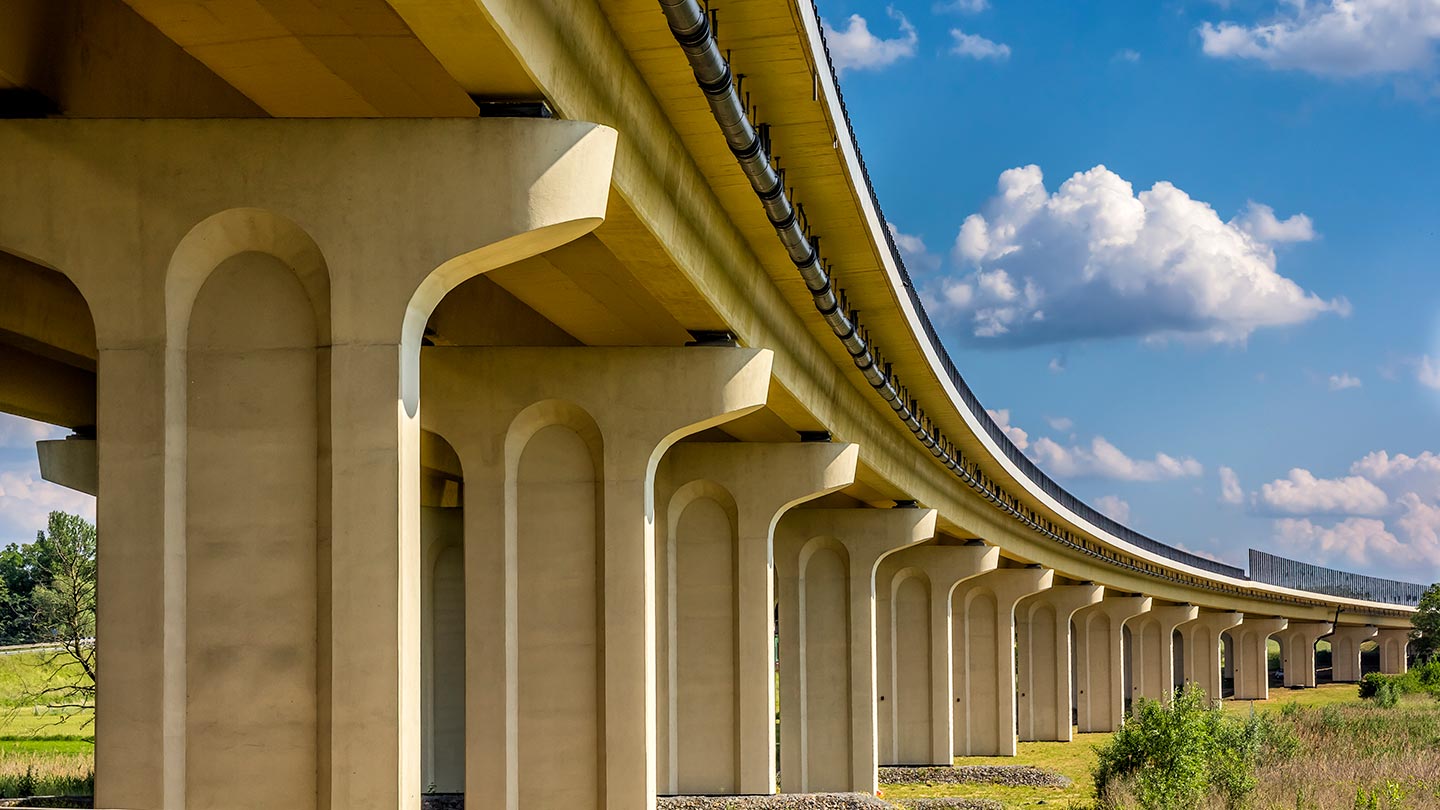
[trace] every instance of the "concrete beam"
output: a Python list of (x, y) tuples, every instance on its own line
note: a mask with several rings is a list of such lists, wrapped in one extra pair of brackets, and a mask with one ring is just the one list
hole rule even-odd
[(42, 441), (36, 442), (41, 478), (47, 481), (94, 496), (99, 494), (99, 471), (97, 455), (97, 441), (72, 435), (62, 440)]

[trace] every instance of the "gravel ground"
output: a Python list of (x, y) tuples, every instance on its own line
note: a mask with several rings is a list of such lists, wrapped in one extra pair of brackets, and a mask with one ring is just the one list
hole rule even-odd
[(422, 810), (464, 810), (464, 794), (425, 794), (422, 798)]
[(931, 798), (898, 800), (899, 805), (907, 810), (1004, 810), (1001, 802), (992, 799), (947, 797), (949, 798)]
[(1061, 774), (1031, 766), (1002, 766), (982, 765), (951, 767), (940, 766), (922, 767), (884, 767), (879, 769), (879, 782), (891, 784), (916, 784), (935, 783), (942, 784), (981, 783), (1014, 786), (1043, 787), (1070, 787), (1073, 783), (1069, 778)]
[(894, 805), (867, 794), (859, 793), (820, 793), (767, 796), (688, 796), (660, 797), (658, 804), (659, 810), (894, 810)]

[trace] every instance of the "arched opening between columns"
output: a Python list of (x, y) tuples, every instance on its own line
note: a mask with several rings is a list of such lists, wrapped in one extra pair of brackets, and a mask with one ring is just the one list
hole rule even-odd
[[(97, 556), (114, 557), (117, 550), (106, 546), (97, 516), (100, 508), (97, 444), (99, 356), (95, 320), (86, 297), (68, 275), (42, 262), (9, 252), (0, 244), (0, 434), (7, 439), (3, 446), (23, 462), (5, 471), (0, 488), (0, 518), (17, 533), (5, 540), (34, 541), (37, 531), (51, 532), (47, 512), (74, 514), (97, 526)], [(100, 702), (89, 689), (106, 681), (88, 677), (86, 670), (99, 674), (96, 643), (88, 637), (100, 637), (86, 602), (106, 601), (112, 627), (125, 620), (124, 592), (112, 587), (98, 594), (83, 574), (75, 593), (80, 596), (76, 612), (67, 611), (61, 636), (65, 650), (52, 656), (66, 678), (44, 682), (47, 687), (73, 682), (79, 689), (73, 692), (36, 693), (27, 687), (25, 697), (48, 715), (49, 733), (95, 734)], [(51, 639), (49, 622), (8, 628), (11, 644)], [(77, 564), (74, 570), (94, 572), (81, 529), (67, 557)], [(113, 702), (120, 710), (105, 714), (107, 741), (116, 738), (108, 730), (124, 727), (124, 702)], [(12, 590), (8, 595), (19, 614), (27, 594)], [(56, 572), (35, 571), (36, 584), (48, 584)], [(88, 710), (46, 708), (60, 703), (91, 705)], [(106, 508), (126, 506), (122, 494), (103, 502)], [(123, 660), (106, 672), (123, 679)], [(107, 629), (104, 636), (124, 645), (127, 639)], [(107, 766), (107, 778), (120, 772)]]
[(738, 738), (739, 697), (735, 672), (738, 667), (738, 511), (733, 495), (714, 481), (696, 480), (681, 485), (663, 506), (665, 535), (656, 545), (657, 585), (657, 713), (658, 782), (660, 793), (727, 794), (738, 792), (740, 773)]

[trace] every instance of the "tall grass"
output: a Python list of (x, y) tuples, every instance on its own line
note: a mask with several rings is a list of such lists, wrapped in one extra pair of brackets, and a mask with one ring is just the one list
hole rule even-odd
[(93, 756), (86, 754), (70, 754), (66, 755), (0, 752), (0, 798), (23, 798), (35, 796), (87, 796), (93, 794), (94, 786)]
[(1301, 744), (1299, 755), (1262, 767), (1258, 775), (1258, 788), (1254, 796), (1256, 806), (1294, 808), (1298, 810), (1393, 810), (1440, 807), (1440, 706), (1428, 698), (1410, 697), (1392, 709), (1369, 706), (1327, 706), (1318, 710), (1286, 706), (1281, 720), (1292, 727)]

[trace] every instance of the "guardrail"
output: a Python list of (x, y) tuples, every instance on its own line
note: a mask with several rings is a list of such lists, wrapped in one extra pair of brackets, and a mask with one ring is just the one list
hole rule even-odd
[(1393, 604), (1415, 606), (1426, 589), (1424, 585), (1357, 574), (1315, 565), (1274, 555), (1254, 549), (1249, 549), (1250, 578), (1257, 582), (1336, 596)]

